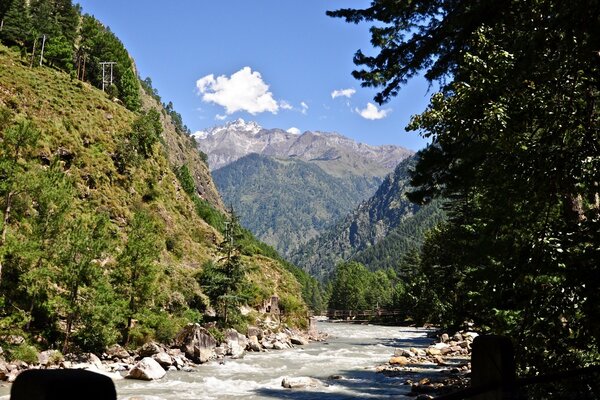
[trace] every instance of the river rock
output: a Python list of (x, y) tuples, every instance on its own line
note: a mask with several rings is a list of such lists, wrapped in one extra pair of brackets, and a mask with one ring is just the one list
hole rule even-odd
[(291, 343), (295, 345), (305, 345), (309, 344), (308, 340), (300, 336), (292, 336), (290, 339)]
[(457, 342), (460, 342), (464, 340), (462, 334), (459, 332), (457, 332), (453, 335), (452, 339)]
[(408, 351), (418, 356), (424, 357), (425, 355), (426, 357), (426, 352), (425, 350), (421, 348), (417, 348), (411, 347)]
[(124, 348), (118, 344), (114, 344), (106, 349), (106, 353), (109, 357), (119, 359), (125, 359), (130, 357), (130, 355), (128, 351)]
[(441, 350), (435, 347), (430, 347), (426, 349), (426, 354), (430, 356), (436, 356), (441, 355)]
[(169, 367), (173, 366), (174, 362), (173, 358), (168, 354), (162, 351), (158, 353), (151, 356), (156, 361), (165, 369), (169, 369)]
[(227, 346), (227, 355), (230, 355), (232, 359), (243, 358), (247, 344), (247, 338), (239, 333), (234, 329), (228, 329), (225, 334), (225, 338)]
[(268, 350), (270, 350), (274, 348), (274, 344), (269, 341), (265, 339), (263, 339), (261, 343), (262, 347)]
[(253, 326), (249, 326), (248, 329), (247, 336), (250, 337), (255, 336), (257, 337), (259, 341), (263, 339), (263, 332), (260, 328)]
[(395, 349), (394, 354), (395, 357), (399, 357), (400, 356), (410, 358), (412, 358), (416, 356), (416, 354), (410, 350), (403, 349), (401, 348), (397, 348), (399, 349)]
[(389, 364), (394, 365), (404, 366), (408, 364), (409, 362), (409, 361), (406, 357), (400, 356), (396, 357), (393, 357), (389, 360)]
[(248, 350), (256, 352), (260, 352), (262, 349), (258, 337), (253, 335), (248, 338), (248, 342), (247, 347)]
[(275, 341), (272, 343), (273, 349), (278, 350), (283, 350), (289, 348), (286, 344), (279, 341)]
[(445, 334), (442, 334), (440, 339), (442, 343), (447, 343), (449, 340), (450, 339), (448, 334), (447, 333), (443, 333)]
[(62, 357), (61, 353), (57, 350), (45, 350), (47, 351), (43, 351), (38, 354), (38, 363), (43, 366), (47, 366), (56, 364), (60, 363)]
[(166, 372), (163, 368), (158, 362), (153, 359), (149, 357), (145, 357), (134, 366), (124, 378), (129, 379), (147, 380), (147, 381), (160, 379), (165, 376)]
[(0, 381), (4, 381), (8, 379), (9, 371), (6, 363), (4, 360), (0, 360)]
[(315, 379), (308, 377), (284, 377), (282, 381), (282, 386), (289, 389), (309, 387), (315, 387), (319, 384)]
[(198, 324), (188, 324), (176, 337), (174, 342), (176, 346), (180, 348), (183, 353), (190, 359), (197, 363), (204, 363), (217, 357), (214, 350), (216, 346), (216, 341), (209, 332)]
[(147, 342), (149, 343), (145, 343), (138, 351), (138, 354), (142, 357), (150, 357), (161, 352), (162, 350), (160, 346), (157, 343), (153, 342)]

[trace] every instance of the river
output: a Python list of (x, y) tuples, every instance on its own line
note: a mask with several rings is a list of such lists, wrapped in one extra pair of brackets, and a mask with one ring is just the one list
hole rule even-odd
[[(293, 349), (263, 353), (248, 353), (243, 359), (237, 360), (226, 359), (224, 363), (212, 362), (199, 366), (192, 372), (173, 371), (160, 381), (148, 382), (129, 380), (116, 381), (118, 400), (227, 399), (319, 399), (323, 400), (346, 399), (388, 399), (392, 396), (401, 398), (410, 391), (410, 386), (402, 385), (406, 377), (391, 378), (375, 372), (375, 367), (389, 360), (396, 347), (424, 347), (432, 341), (426, 337), (425, 329), (321, 322), (317, 327), (331, 336), (324, 342), (314, 343)], [(283, 377), (312, 377), (319, 381), (319, 386), (302, 389), (286, 389), (281, 386)]]

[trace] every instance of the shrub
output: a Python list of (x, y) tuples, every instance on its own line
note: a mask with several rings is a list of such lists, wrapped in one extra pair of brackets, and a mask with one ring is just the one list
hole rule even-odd
[(8, 357), (11, 361), (15, 360), (19, 360), (25, 362), (29, 364), (36, 364), (38, 361), (38, 350), (34, 346), (26, 344), (21, 344), (8, 351)]

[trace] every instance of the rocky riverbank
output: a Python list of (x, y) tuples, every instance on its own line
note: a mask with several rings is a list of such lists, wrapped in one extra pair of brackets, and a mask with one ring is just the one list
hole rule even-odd
[(153, 342), (147, 343), (135, 350), (130, 350), (116, 344), (108, 348), (101, 354), (88, 353), (63, 355), (55, 350), (49, 350), (39, 353), (37, 362), (28, 363), (18, 360), (7, 362), (0, 358), (0, 381), (12, 383), (22, 371), (29, 369), (85, 369), (108, 376), (115, 380), (122, 379), (156, 380), (164, 377), (167, 372), (177, 370), (192, 371), (201, 364), (215, 360), (222, 360), (227, 357), (232, 358), (241, 358), (248, 352), (276, 351), (305, 345), (312, 341), (324, 340), (324, 336), (313, 329), (307, 332), (286, 328), (276, 331), (266, 330), (256, 327), (249, 327), (246, 335), (231, 329), (224, 332), (219, 342), (210, 331), (198, 324), (188, 324), (176, 337), (170, 345), (166, 345)]
[(404, 383), (411, 386), (411, 394), (419, 400), (431, 399), (437, 395), (457, 390), (468, 386), (470, 381), (471, 365), (471, 348), (473, 341), (478, 334), (474, 332), (462, 331), (451, 336), (446, 333), (439, 335), (436, 341), (426, 348), (397, 348), (388, 363), (377, 367), (377, 372), (390, 376), (409, 376)]

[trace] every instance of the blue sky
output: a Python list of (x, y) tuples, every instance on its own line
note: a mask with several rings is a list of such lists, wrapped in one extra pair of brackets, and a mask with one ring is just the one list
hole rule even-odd
[(134, 58), (142, 78), (149, 76), (164, 101), (171, 101), (192, 132), (240, 118), (255, 121), (265, 128), (330, 131), (339, 133), (369, 144), (397, 144), (418, 151), (426, 142), (415, 132), (406, 133), (404, 129), (412, 115), (424, 111), (432, 92), (422, 78), (411, 81), (398, 97), (381, 107), (375, 105), (373, 98), (375, 90), (362, 87), (350, 74), (355, 67), (351, 60), (357, 49), (370, 53), (368, 24), (355, 25), (325, 16), (325, 10), (349, 7), (367, 7), (370, 2), (362, 0), (328, 1), (234, 0), (207, 1), (192, 0), (160, 1), (74, 0), (81, 5), (84, 13), (92, 14), (109, 27), (123, 42)]

